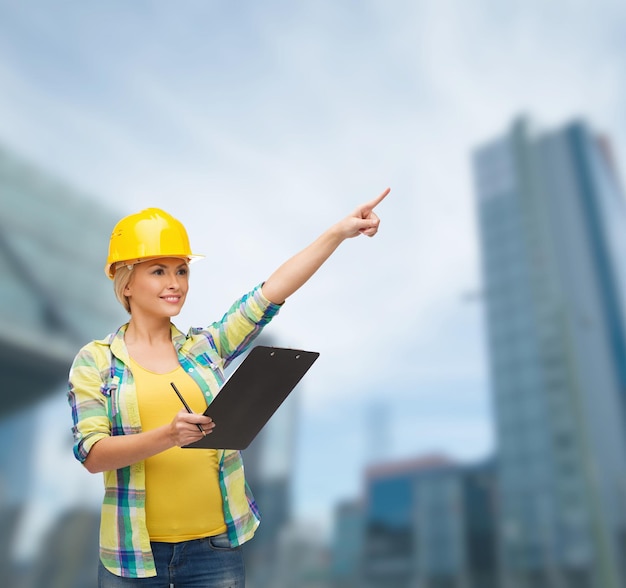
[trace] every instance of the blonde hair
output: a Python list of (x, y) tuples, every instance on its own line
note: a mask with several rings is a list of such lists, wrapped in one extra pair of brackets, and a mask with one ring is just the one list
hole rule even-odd
[(131, 314), (130, 303), (129, 298), (123, 294), (133, 275), (132, 269), (133, 265), (129, 267), (124, 265), (116, 270), (113, 280), (113, 285), (115, 294), (118, 300), (129, 314)]

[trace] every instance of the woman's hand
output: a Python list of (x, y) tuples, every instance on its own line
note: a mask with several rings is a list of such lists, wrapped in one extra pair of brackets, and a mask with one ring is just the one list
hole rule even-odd
[(353, 213), (338, 223), (335, 227), (340, 231), (344, 238), (352, 238), (362, 234), (372, 238), (377, 232), (379, 227), (380, 221), (379, 217), (373, 212), (374, 208), (391, 192), (389, 187), (377, 197), (369, 202), (357, 207)]
[(194, 442), (211, 433), (215, 425), (211, 418), (201, 414), (189, 413), (182, 408), (170, 423), (170, 435), (174, 444), (180, 447)]
[[(131, 435), (110, 436), (97, 441), (91, 449), (84, 463), (89, 472), (94, 473), (119, 469), (143, 460), (175, 446), (183, 446), (197, 441), (211, 432), (215, 426), (211, 418), (200, 414), (191, 413), (181, 410), (170, 423), (151, 430)], [(202, 433), (197, 425), (202, 426)]]

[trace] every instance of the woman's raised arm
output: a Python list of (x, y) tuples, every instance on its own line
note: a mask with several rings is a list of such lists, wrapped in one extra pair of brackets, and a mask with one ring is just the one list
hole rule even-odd
[(273, 303), (281, 304), (292, 294), (305, 284), (332, 254), (344, 240), (358, 236), (362, 234), (372, 238), (378, 231), (380, 219), (372, 210), (391, 192), (388, 187), (376, 198), (358, 207), (353, 213), (332, 226), (308, 246), (285, 262), (267, 279), (262, 288), (264, 296)]

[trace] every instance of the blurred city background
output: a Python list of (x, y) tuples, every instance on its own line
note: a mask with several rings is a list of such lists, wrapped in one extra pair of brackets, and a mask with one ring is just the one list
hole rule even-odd
[(264, 517), (258, 534), (245, 548), (249, 588), (626, 588), (626, 205), (621, 177), (626, 173), (626, 5), (618, 1), (580, 2), (407, 1), (229, 3), (142, 1), (0, 2), (0, 360), (4, 385), (0, 393), (0, 564), (3, 585), (18, 588), (95, 588), (101, 477), (88, 474), (73, 457), (65, 380), (77, 348), (128, 320), (103, 272), (109, 233), (120, 217), (153, 205), (163, 208), (187, 225), (193, 249), (208, 256), (192, 266), (192, 291), (176, 323), (182, 330), (218, 319), (230, 303), (331, 224), (390, 185), (393, 192), (380, 206), (381, 230), (375, 239), (352, 239), (287, 303), (260, 342), (320, 351), (320, 359), (244, 455), (247, 475)]

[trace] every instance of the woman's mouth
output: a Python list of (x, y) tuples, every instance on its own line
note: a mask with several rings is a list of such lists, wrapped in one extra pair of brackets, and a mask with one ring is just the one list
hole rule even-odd
[(177, 303), (179, 302), (181, 297), (179, 296), (164, 296), (160, 298), (169, 303)]

